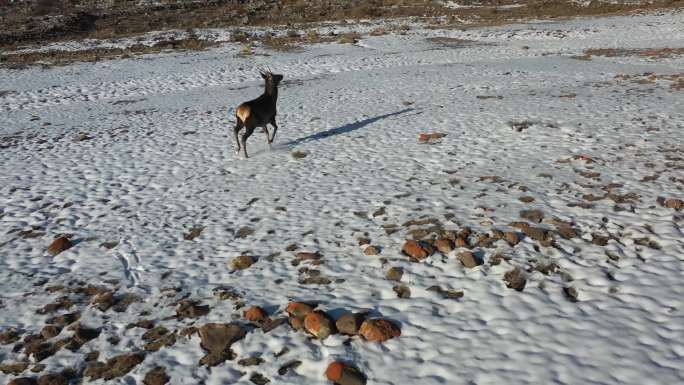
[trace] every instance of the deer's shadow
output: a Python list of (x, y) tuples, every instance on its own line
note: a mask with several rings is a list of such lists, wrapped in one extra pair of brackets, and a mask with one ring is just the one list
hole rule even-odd
[(325, 131), (314, 133), (305, 137), (299, 138), (286, 143), (285, 146), (292, 147), (308, 142), (328, 138), (334, 136), (351, 132), (359, 129), (378, 121), (389, 117), (406, 113), (415, 110), (412, 108), (407, 108), (402, 110), (366, 119), (334, 128), (329, 129)]

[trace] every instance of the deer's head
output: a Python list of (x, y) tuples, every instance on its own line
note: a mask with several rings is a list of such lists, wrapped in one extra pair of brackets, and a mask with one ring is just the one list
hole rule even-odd
[(262, 77), (265, 81), (267, 85), (272, 85), (275, 87), (277, 87), (282, 79), (283, 79), (283, 75), (278, 74), (274, 74), (270, 71), (261, 71), (260, 73)]

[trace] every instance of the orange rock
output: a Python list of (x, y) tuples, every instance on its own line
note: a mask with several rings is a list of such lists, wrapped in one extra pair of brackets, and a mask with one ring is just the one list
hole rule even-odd
[(504, 232), (504, 237), (509, 244), (510, 246), (514, 246), (518, 244), (520, 240), (518, 234), (514, 231), (508, 231)]
[(431, 255), (434, 251), (431, 246), (425, 243), (420, 242), (412, 240), (407, 240), (403, 246), (402, 251), (407, 255), (416, 261), (420, 261), (426, 258)]
[(307, 331), (314, 336), (319, 339), (324, 339), (333, 333), (333, 323), (324, 312), (319, 310), (315, 310), (307, 314), (304, 320), (304, 326)]
[(458, 237), (455, 243), (457, 247), (469, 247), (469, 245), (466, 239), (462, 237)]
[(291, 316), (298, 318), (303, 318), (314, 309), (312, 306), (305, 303), (297, 302), (290, 302), (286, 308), (286, 312)]
[(360, 371), (342, 362), (337, 361), (330, 364), (326, 370), (325, 374), (328, 379), (338, 385), (366, 385), (366, 378)]
[(265, 321), (268, 317), (266, 313), (262, 308), (257, 306), (253, 306), (246, 310), (243, 314), (245, 319), (250, 322), (259, 324)]
[(57, 238), (48, 246), (47, 251), (50, 255), (55, 256), (64, 251), (72, 247), (73, 245), (71, 241), (65, 236), (61, 236)]
[(363, 322), (360, 329), (360, 333), (367, 341), (383, 342), (401, 335), (400, 329), (390, 321), (383, 319), (368, 319)]
[(448, 254), (452, 251), (454, 250), (454, 245), (452, 241), (448, 239), (444, 238), (440, 239), (438, 239), (435, 243), (435, 248), (443, 254)]

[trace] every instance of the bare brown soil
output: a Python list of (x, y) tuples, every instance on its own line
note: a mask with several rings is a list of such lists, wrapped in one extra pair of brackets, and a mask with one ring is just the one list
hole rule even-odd
[[(655, 0), (650, 4), (610, 4), (593, 0), (588, 6), (581, 6), (568, 0), (460, 0), (460, 5), (479, 4), (485, 7), (449, 9), (436, 0), (279, 0), (208, 0), (200, 1), (162, 0), (151, 5), (132, 0), (120, 0), (104, 6), (89, 0), (31, 0), (19, 2), (0, 1), (0, 25), (4, 26), (0, 32), (0, 48), (11, 49), (21, 45), (82, 38), (108, 38), (137, 35), (145, 32), (172, 29), (210, 28), (244, 26), (283, 25), (352, 19), (393, 18), (413, 16), (430, 18), (447, 16), (439, 22), (441, 27), (449, 26), (462, 28), (472, 25), (502, 24), (532, 18), (543, 18), (548, 19), (598, 15), (623, 14), (631, 12), (684, 7), (684, 0)], [(498, 6), (524, 3), (522, 7), (502, 8)], [(458, 20), (467, 20), (466, 24)]]

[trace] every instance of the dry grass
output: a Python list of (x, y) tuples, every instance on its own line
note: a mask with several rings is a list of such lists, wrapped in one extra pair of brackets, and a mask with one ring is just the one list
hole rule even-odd
[(623, 57), (632, 56), (652, 59), (671, 58), (684, 55), (684, 48), (644, 48), (640, 49), (608, 48), (603, 48), (601, 49), (588, 49), (584, 51), (584, 56)]
[(65, 65), (76, 62), (95, 62), (108, 59), (117, 58), (125, 58), (143, 54), (156, 53), (169, 50), (186, 50), (191, 51), (207, 49), (218, 45), (218, 43), (193, 37), (185, 39), (160, 41), (151, 46), (138, 44), (125, 48), (101, 48), (71, 51), (59, 50), (54, 50), (42, 52), (33, 52), (6, 54), (0, 55), (0, 66), (12, 68), (21, 68), (32, 65), (56, 66)]
[[(198, 28), (222, 28), (243, 25), (255, 26), (306, 23), (352, 19), (392, 18), (413, 16), (427, 18), (446, 17), (446, 25), (440, 23), (439, 28), (449, 27), (464, 28), (471, 26), (498, 25), (533, 18), (565, 18), (579, 16), (626, 14), (634, 11), (684, 7), (684, 0), (655, 0), (648, 4), (610, 4), (594, 1), (590, 5), (583, 7), (569, 0), (528, 0), (523, 7), (501, 9), (496, 6), (517, 3), (512, 0), (460, 0), (461, 5), (480, 4), (486, 7), (447, 9), (437, 0), (369, 0), (360, 2), (340, 0), (285, 0), (274, 2), (265, 2), (257, 7), (239, 2), (222, 0), (188, 1), (162, 1), (158, 3), (145, 5), (135, 0), (119, 0), (115, 2), (94, 2), (90, 0), (57, 1), (53, 0), (24, 1), (8, 3), (0, 0), (4, 5), (0, 9), (0, 47), (11, 48), (18, 45), (37, 42), (42, 44), (59, 40), (85, 38), (108, 38), (132, 36), (155, 30)], [(55, 24), (45, 15), (66, 15), (68, 20)], [(387, 30), (379, 29), (373, 33), (382, 34)], [(468, 20), (468, 25), (464, 24), (459, 20)]]

